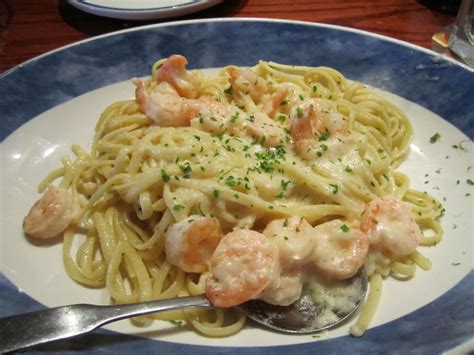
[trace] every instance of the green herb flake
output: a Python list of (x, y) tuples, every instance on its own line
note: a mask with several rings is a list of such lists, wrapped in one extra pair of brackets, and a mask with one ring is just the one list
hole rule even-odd
[(174, 211), (180, 211), (186, 208), (185, 207), (185, 206), (178, 204), (176, 204), (173, 208)]
[(324, 132), (326, 133), (322, 133), (319, 137), (319, 141), (324, 141), (328, 140), (330, 136), (328, 132)]
[(162, 169), (161, 172), (161, 177), (163, 181), (164, 183), (165, 181), (165, 183), (170, 181), (171, 177), (168, 175), (164, 169)]
[(288, 186), (289, 185), (291, 181), (289, 180), (283, 180), (283, 178), (280, 182), (281, 187), (283, 191), (286, 191)]
[(191, 177), (192, 170), (191, 167), (189, 163), (184, 164), (186, 165), (180, 165), (179, 167), (183, 174), (183, 176), (186, 180), (187, 179)]
[(230, 117), (230, 121), (231, 123), (235, 123), (237, 121), (239, 114), (239, 112), (236, 112), (235, 114)]
[(299, 107), (296, 108), (296, 113), (298, 118), (302, 118), (303, 116), (303, 110)]
[(224, 90), (224, 93), (227, 94), (231, 94), (233, 90), (233, 88), (231, 84), (229, 87)]
[(287, 116), (283, 114), (279, 114), (281, 115), (278, 115), (277, 120), (278, 122), (283, 123), (286, 121)]
[(437, 142), (441, 137), (441, 135), (437, 132), (432, 136), (430, 138), (430, 143), (432, 143), (432, 144)]
[(340, 226), (340, 229), (341, 231), (346, 233), (349, 232), (350, 228), (345, 224), (344, 224)]
[(329, 184), (329, 185), (332, 189), (332, 193), (335, 194), (337, 194), (339, 190), (339, 186), (336, 184)]

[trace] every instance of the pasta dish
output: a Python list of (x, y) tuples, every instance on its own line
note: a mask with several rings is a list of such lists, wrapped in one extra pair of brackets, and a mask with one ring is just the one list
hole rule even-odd
[(63, 234), (63, 259), (68, 275), (78, 283), (91, 287), (106, 287), (113, 303), (128, 303), (201, 294), (205, 293), (216, 309), (175, 311), (134, 318), (134, 322), (145, 325), (153, 319), (183, 321), (205, 336), (226, 336), (239, 332), (247, 318), (233, 306), (255, 299), (282, 306), (291, 305), (305, 292), (315, 298), (322, 297), (317, 280), (336, 284), (353, 276), (363, 267), (368, 272), (370, 284), (369, 293), (350, 332), (355, 336), (361, 336), (369, 326), (381, 294), (383, 279), (392, 275), (409, 278), (418, 268), (430, 269), (430, 261), (419, 252), (419, 247), (434, 245), (441, 239), (442, 229), (436, 219), (444, 212), (441, 204), (427, 193), (410, 189), (408, 177), (396, 170), (405, 158), (413, 134), (411, 124), (402, 111), (361, 83), (351, 81), (332, 68), (294, 66), (262, 61), (252, 68), (224, 67), (216, 76), (207, 76), (200, 70), (188, 70), (186, 57), (173, 55), (154, 63), (150, 79), (133, 79), (136, 97), (111, 104), (99, 117), (90, 151), (73, 144), (74, 158), (64, 157), (60, 168), (52, 172), (40, 183), (39, 191), (44, 193), (24, 219), (24, 231), (33, 238), (48, 239)]

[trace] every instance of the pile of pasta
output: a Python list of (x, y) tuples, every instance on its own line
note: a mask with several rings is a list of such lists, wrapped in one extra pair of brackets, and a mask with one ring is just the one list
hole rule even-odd
[[(409, 203), (416, 222), (425, 233), (420, 246), (434, 245), (441, 239), (442, 231), (437, 219), (443, 211), (440, 203), (427, 193), (410, 189), (408, 176), (396, 171), (408, 152), (413, 133), (409, 120), (398, 108), (363, 84), (349, 80), (336, 70), (326, 67), (302, 67), (261, 61), (250, 70), (265, 84), (263, 95), (255, 95), (232, 84), (227, 67), (212, 77), (199, 70), (189, 71), (195, 97), (235, 106), (252, 117), (252, 113), (264, 111), (281, 131), (284, 139), (276, 144), (269, 145), (264, 140), (227, 131), (211, 132), (200, 129), (199, 125), (180, 127), (160, 127), (142, 111), (136, 98), (114, 103), (105, 109), (97, 123), (90, 151), (73, 144), (74, 158), (64, 157), (61, 166), (42, 181), (40, 191), (60, 177), (59, 186), (70, 191), (81, 203), (81, 222), (68, 227), (64, 233), (63, 250), (64, 263), (69, 277), (88, 287), (106, 287), (113, 303), (128, 303), (201, 294), (205, 292), (205, 281), (210, 272), (188, 273), (169, 263), (166, 256), (164, 236), (170, 226), (192, 215), (212, 216), (218, 219), (225, 233), (237, 228), (248, 228), (261, 231), (272, 219), (301, 216), (313, 226), (338, 218), (349, 220), (360, 218), (366, 204), (378, 197), (393, 196)], [(308, 98), (316, 98), (346, 118), (350, 135), (364, 138), (354, 140), (360, 164), (332, 170), (330, 163), (318, 164), (318, 158), (325, 153), (324, 149), (311, 160), (305, 159), (298, 154), (289, 128), (290, 104)], [(416, 268), (430, 269), (430, 261), (417, 251), (405, 257), (394, 259), (376, 250), (370, 250), (364, 265), (371, 280), (369, 294), (351, 331), (355, 335), (361, 335), (368, 326), (378, 303), (384, 278), (392, 274), (408, 278), (414, 275)], [(236, 309), (174, 311), (136, 318), (134, 322), (146, 324), (152, 319), (182, 321), (206, 336), (227, 336), (237, 332), (245, 325), (246, 317)], [(283, 83), (289, 88), (288, 95), (275, 107), (268, 108), (269, 101)], [(152, 67), (152, 79), (156, 80), (157, 69), (165, 62), (161, 59)], [(323, 142), (327, 137), (323, 132), (318, 139)]]

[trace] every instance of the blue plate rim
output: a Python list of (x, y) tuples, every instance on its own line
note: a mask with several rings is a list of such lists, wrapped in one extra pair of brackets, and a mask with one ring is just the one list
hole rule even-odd
[[(201, 23), (218, 22), (257, 22), (261, 23), (265, 22), (276, 23), (294, 24), (301, 25), (327, 28), (342, 31), (355, 33), (376, 38), (426, 53), (434, 57), (440, 56), (437, 52), (403, 41), (389, 37), (365, 31), (342, 26), (323, 24), (303, 21), (285, 20), (272, 19), (250, 18), (227, 18), (223, 19), (215, 19), (187, 20), (170, 22), (162, 24), (155, 24), (117, 31), (69, 44), (45, 53), (39, 56), (33, 58), (19, 65), (14, 67), (0, 75), (0, 85), (3, 79), (20, 67), (27, 65), (49, 55), (80, 44), (93, 41), (99, 41), (104, 38), (130, 32), (139, 31), (155, 28), (185, 25)], [(443, 56), (442, 59), (447, 61), (456, 66), (466, 70), (472, 73), (474, 70), (452, 59)], [(473, 274), (471, 270), (469, 282), (473, 284)], [(9, 136), (8, 134), (5, 139)]]
[(171, 21), (163, 23), (145, 25), (111, 32), (74, 42), (46, 52), (25, 61), (11, 68), (0, 74), (0, 79), (23, 66), (42, 58), (68, 48), (76, 46), (88, 42), (100, 40), (108, 37), (136, 31), (140, 31), (153, 28), (168, 27), (213, 22), (253, 22), (284, 23), (319, 27), (355, 33), (371, 37), (377, 38), (381, 40), (390, 42), (423, 52), (434, 57), (439, 57), (450, 62), (455, 65), (468, 71), (474, 74), (474, 69), (450, 57), (445, 56), (439, 53), (427, 48), (405, 41), (384, 35), (368, 31), (350, 27), (323, 23), (297, 20), (276, 19), (268, 18), (246, 17), (235, 17), (233, 18), (217, 18), (205, 19), (183, 20)]

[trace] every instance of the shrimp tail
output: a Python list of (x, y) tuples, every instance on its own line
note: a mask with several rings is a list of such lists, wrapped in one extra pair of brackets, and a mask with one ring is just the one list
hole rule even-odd
[(192, 82), (192, 77), (190, 73), (186, 70), (186, 66), (188, 63), (187, 59), (181, 55), (171, 55), (164, 63), (164, 64), (157, 69), (156, 77), (158, 82), (166, 82), (170, 84), (178, 91), (181, 96), (188, 98), (194, 98), (196, 95), (196, 91)]

